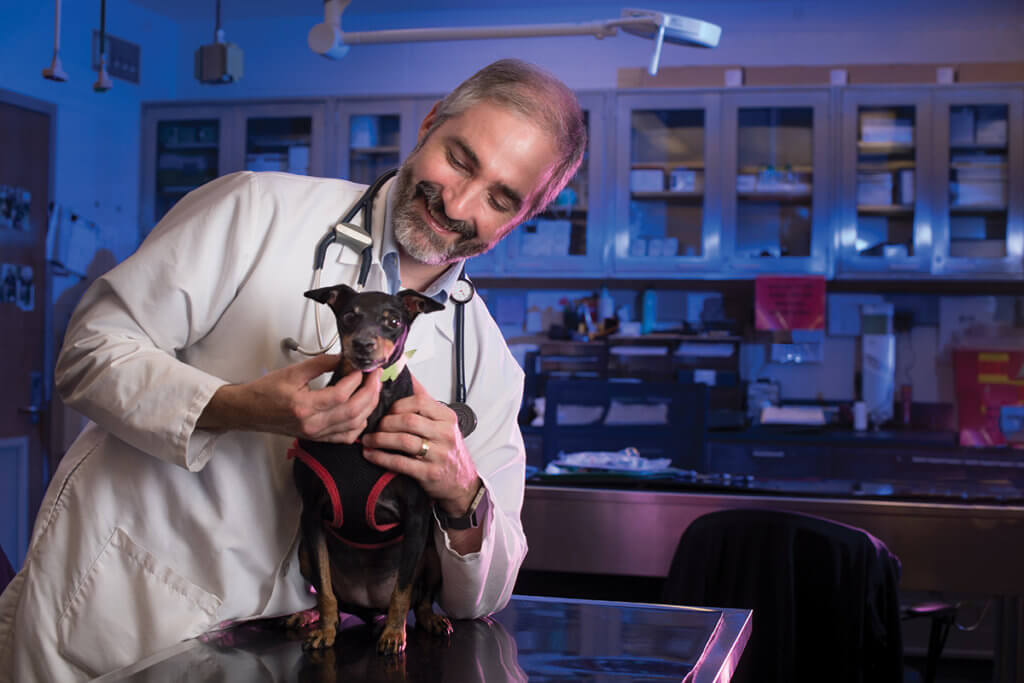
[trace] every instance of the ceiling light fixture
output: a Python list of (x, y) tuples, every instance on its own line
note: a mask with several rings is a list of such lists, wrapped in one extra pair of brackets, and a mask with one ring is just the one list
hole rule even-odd
[(244, 58), (241, 48), (233, 43), (225, 42), (225, 33), (221, 26), (221, 0), (216, 0), (216, 8), (215, 43), (201, 46), (194, 52), (194, 77), (203, 84), (227, 84), (232, 83), (242, 77), (244, 68)]
[(654, 52), (647, 71), (652, 75), (657, 75), (663, 42), (690, 46), (711, 48), (717, 46), (721, 35), (721, 27), (708, 22), (659, 11), (636, 9), (623, 9), (621, 18), (577, 24), (545, 24), (384, 30), (359, 32), (341, 32), (341, 14), (351, 0), (324, 0), (324, 22), (316, 25), (309, 31), (307, 38), (308, 46), (316, 53), (336, 60), (344, 57), (351, 45), (432, 41), (579, 35), (592, 35), (599, 39), (616, 35), (619, 28), (628, 33), (655, 40)]
[(60, 47), (61, 19), (61, 0), (56, 0), (55, 5), (55, 24), (54, 51), (52, 60), (50, 66), (42, 70), (42, 74), (44, 78), (60, 82), (67, 81), (68, 77), (62, 66), (59, 53)]
[(105, 20), (105, 8), (106, 0), (101, 0), (100, 28), (99, 33), (99, 64), (97, 80), (93, 85), (94, 92), (106, 92), (112, 88), (112, 81), (106, 69), (105, 58), (106, 51)]

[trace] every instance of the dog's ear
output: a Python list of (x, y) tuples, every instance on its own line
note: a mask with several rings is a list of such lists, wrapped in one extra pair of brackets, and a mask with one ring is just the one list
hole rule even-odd
[(411, 289), (406, 289), (399, 292), (396, 296), (402, 301), (411, 321), (417, 317), (420, 313), (431, 313), (443, 310), (444, 306), (433, 299)]
[(347, 285), (341, 284), (307, 291), (303, 295), (319, 303), (326, 304), (336, 311), (345, 306), (352, 297), (356, 296), (357, 292)]

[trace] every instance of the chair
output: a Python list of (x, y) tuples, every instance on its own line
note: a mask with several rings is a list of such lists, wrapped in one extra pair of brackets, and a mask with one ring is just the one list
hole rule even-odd
[(628, 447), (635, 447), (641, 456), (649, 458), (670, 458), (674, 466), (703, 471), (707, 415), (707, 386), (699, 384), (617, 382), (605, 379), (585, 379), (559, 380), (552, 378), (547, 381), (543, 433), (544, 463), (557, 459), (560, 452), (597, 451), (616, 451)]
[(663, 597), (666, 602), (696, 606), (747, 608), (754, 611), (751, 637), (732, 680), (789, 683), (828, 681), (838, 683), (881, 683), (902, 681), (902, 648), (898, 586), (901, 564), (882, 542), (861, 529), (820, 518), (783, 511), (752, 509), (730, 509), (707, 514), (696, 519), (683, 533), (672, 562)]

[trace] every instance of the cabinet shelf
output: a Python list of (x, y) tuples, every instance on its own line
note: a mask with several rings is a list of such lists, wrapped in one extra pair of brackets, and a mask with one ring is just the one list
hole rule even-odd
[(215, 142), (196, 142), (192, 143), (163, 143), (158, 146), (158, 153), (168, 152), (196, 150), (203, 151), (207, 150), (216, 152), (219, 148), (219, 143)]
[(373, 147), (350, 147), (350, 154), (365, 154), (369, 155), (382, 154), (398, 154), (400, 150), (399, 146), (377, 146)]
[(915, 144), (880, 142), (868, 142), (858, 141), (857, 146), (859, 152), (866, 154), (880, 155), (883, 154), (898, 154), (913, 153), (915, 150)]
[(949, 147), (953, 150), (962, 151), (1007, 151), (1007, 143), (951, 143)]
[(908, 204), (904, 205), (858, 205), (857, 210), (859, 214), (882, 215), (889, 215), (893, 216), (902, 215), (908, 215), (913, 213), (915, 208), (913, 204)]
[(758, 192), (737, 192), (737, 196), (740, 200), (751, 201), (763, 201), (802, 204), (809, 203), (812, 197), (812, 192)]
[(631, 163), (631, 169), (653, 169), (668, 170), (677, 168), (681, 168), (695, 170), (703, 170), (706, 164), (702, 161), (664, 161), (662, 162), (635, 162)]
[(1007, 206), (998, 204), (959, 204), (950, 206), (950, 213), (1001, 213), (1007, 211)]
[(913, 169), (916, 168), (916, 162), (912, 160), (893, 160), (889, 161), (860, 163), (857, 164), (857, 172), (883, 172), (897, 170)]
[(633, 200), (671, 200), (690, 201), (703, 199), (704, 195), (703, 191), (695, 191), (691, 192), (683, 191), (650, 191), (646, 192), (631, 192), (630, 195)]

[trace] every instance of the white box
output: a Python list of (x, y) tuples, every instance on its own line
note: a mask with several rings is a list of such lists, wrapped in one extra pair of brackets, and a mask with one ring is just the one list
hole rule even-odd
[(979, 118), (976, 123), (975, 140), (977, 144), (992, 145), (1005, 145), (1007, 142), (1007, 120), (1004, 118)]
[(665, 187), (665, 175), (663, 170), (659, 169), (632, 169), (630, 172), (630, 190), (633, 192), (655, 192), (664, 191)]
[[(669, 179), (669, 190), (679, 192), (693, 192), (698, 191), (697, 185), (698, 179), (698, 173), (695, 169), (679, 168), (675, 168), (670, 172)], [(701, 176), (701, 186), (703, 185)]]

